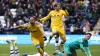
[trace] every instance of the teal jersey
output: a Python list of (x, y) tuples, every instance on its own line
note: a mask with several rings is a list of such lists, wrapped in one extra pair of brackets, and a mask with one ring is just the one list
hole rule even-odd
[[(91, 56), (90, 51), (88, 47), (88, 40), (84, 40), (84, 38), (79, 38), (81, 39), (70, 40), (72, 41), (67, 41), (64, 43), (65, 49), (68, 48), (74, 49), (75, 50), (80, 49), (84, 52), (85, 52), (90, 56), (90, 54)], [(85, 48), (84, 49), (84, 47), (85, 47)]]
[(80, 49), (82, 47), (79, 45), (83, 45), (84, 47), (88, 47), (88, 41), (86, 40), (85, 42), (84, 38), (79, 38), (81, 39), (70, 40), (72, 41), (66, 41), (64, 45), (66, 46), (67, 45), (72, 48), (75, 49)]

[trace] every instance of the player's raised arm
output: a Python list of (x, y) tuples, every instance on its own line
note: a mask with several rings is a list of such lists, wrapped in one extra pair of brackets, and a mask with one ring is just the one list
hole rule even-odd
[(68, 16), (69, 14), (67, 10), (63, 10), (63, 14), (64, 16)]
[(64, 16), (68, 16), (69, 14), (66, 8), (64, 7), (66, 6), (62, 6), (63, 14)]
[(47, 21), (45, 20), (50, 19), (51, 15), (51, 12), (45, 17), (40, 19), (40, 21)]

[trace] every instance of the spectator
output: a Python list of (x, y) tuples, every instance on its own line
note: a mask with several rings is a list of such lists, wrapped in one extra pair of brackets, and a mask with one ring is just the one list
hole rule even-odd
[(87, 31), (85, 26), (84, 25), (83, 30), (82, 28), (84, 35)]
[(19, 16), (23, 15), (23, 9), (20, 7), (18, 7), (16, 11), (17, 15), (21, 15)]
[(0, 34), (4, 34), (4, 32), (3, 28), (0, 27)]
[(99, 17), (100, 17), (100, 2), (98, 2), (97, 12)]
[(92, 14), (90, 10), (89, 9), (87, 13), (86, 17), (87, 15), (87, 20), (90, 20), (92, 18)]
[(11, 9), (7, 9), (7, 11), (6, 11), (4, 16), (6, 17), (4, 18), (12, 18), (12, 14), (10, 10)]
[(0, 5), (0, 15), (3, 16), (4, 15), (6, 10), (5, 5), (4, 3), (0, 3), (1, 7)]
[(85, 25), (86, 31), (87, 32), (91, 31), (90, 30), (90, 25), (89, 21), (86, 21)]
[(94, 20), (96, 16), (97, 18), (97, 7), (93, 2), (92, 5), (92, 17)]
[(5, 15), (5, 19), (7, 26), (8, 27), (12, 26), (13, 22), (13, 16), (10, 10), (11, 9), (7, 9), (7, 12), (6, 10), (4, 17)]
[(25, 23), (28, 23), (29, 22), (29, 18), (28, 18), (25, 16), (23, 16), (23, 19)]
[(75, 34), (81, 34), (81, 31), (78, 25), (75, 25)]
[(75, 33), (75, 26), (73, 25), (71, 25), (70, 29), (70, 33), (73, 34)]
[(11, 22), (10, 18), (7, 18), (6, 21), (6, 27), (9, 28), (11, 27)]
[(20, 20), (17, 21), (17, 24), (20, 25), (24, 24), (24, 21), (20, 19)]
[(77, 20), (76, 25), (80, 26), (81, 23), (80, 18), (77, 18)]
[[(95, 25), (95, 24), (98, 20), (98, 19), (100, 16), (100, 6), (99, 1), (97, 5), (97, 2), (97, 0), (48, 0), (50, 1), (46, 0), (3, 0), (1, 1), (0, 2), (0, 6), (1, 4), (0, 9), (1, 7), (0, 12), (0, 16), (5, 16), (6, 26), (5, 28), (7, 29), (8, 26), (8, 28), (14, 25), (13, 24), (13, 23), (17, 25), (20, 23), (21, 24), (23, 22), (27, 23), (29, 19), (30, 16), (32, 16), (36, 15), (38, 19), (42, 17), (42, 16), (46, 16), (49, 12), (49, 11), (54, 9), (53, 6), (56, 3), (60, 3), (62, 8), (62, 5), (65, 6), (66, 10), (67, 9), (69, 13), (69, 18), (72, 17), (71, 19), (67, 20), (65, 20), (65, 24), (67, 27), (66, 26), (67, 31), (71, 32), (70, 31), (69, 27), (70, 29), (72, 26), (70, 25), (74, 24), (76, 25), (75, 29), (76, 28), (75, 32), (76, 30), (76, 33), (81, 34), (82, 31), (81, 31), (83, 28), (83, 32), (90, 31), (90, 25), (94, 25)], [(16, 17), (12, 17), (14, 13), (11, 12), (10, 9), (17, 9), (16, 11), (17, 15), (14, 16)], [(50, 27), (49, 22), (50, 24), (50, 19), (48, 23), (47, 21), (44, 26), (45, 29), (50, 28), (49, 25)], [(91, 23), (87, 24), (89, 23), (86, 24), (87, 20)], [(15, 32), (13, 33), (16, 33), (16, 30), (18, 30), (20, 29), (15, 29)], [(25, 30), (23, 31), (27, 31), (27, 32), (29, 31)], [(19, 31), (17, 32), (19, 33), (21, 32)], [(96, 2), (96, 3), (94, 3), (92, 2)], [(88, 25), (88, 26), (89, 27), (85, 26)], [(94, 26), (92, 26), (93, 29)], [(88, 28), (88, 30), (86, 29)]]
[(83, 4), (87, 10), (88, 4), (91, 3), (87, 0), (84, 0), (83, 3)]
[(42, 6), (43, 7), (45, 7), (46, 4), (46, 0), (41, 0)]

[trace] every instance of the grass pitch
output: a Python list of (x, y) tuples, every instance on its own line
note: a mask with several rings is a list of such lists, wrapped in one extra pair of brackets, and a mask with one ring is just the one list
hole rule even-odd
[[(37, 51), (34, 47), (33, 45), (18, 45), (19, 49), (20, 55), (21, 56), (24, 54), (33, 54), (37, 53)], [(9, 56), (10, 50), (9, 49), (9, 45), (4, 44), (6, 45), (2, 44), (0, 46), (0, 56)], [(91, 45), (93, 46), (89, 46), (91, 51), (92, 56), (100, 56), (100, 45)], [(45, 52), (47, 52), (49, 54), (54, 54), (52, 53), (56, 50), (55, 49), (54, 45), (47, 45), (49, 46), (45, 47)], [(77, 51), (78, 56), (87, 56), (80, 50)]]

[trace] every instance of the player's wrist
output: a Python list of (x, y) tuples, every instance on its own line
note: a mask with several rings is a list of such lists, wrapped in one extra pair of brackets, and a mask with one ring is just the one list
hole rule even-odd
[(48, 40), (47, 39), (45, 35), (43, 38), (44, 38), (44, 41)]
[(92, 56), (92, 55), (87, 53), (87, 52), (84, 53), (88, 56)]
[(85, 52), (85, 53), (87, 56), (89, 55)]
[(86, 56), (93, 56), (90, 54), (88, 55)]

